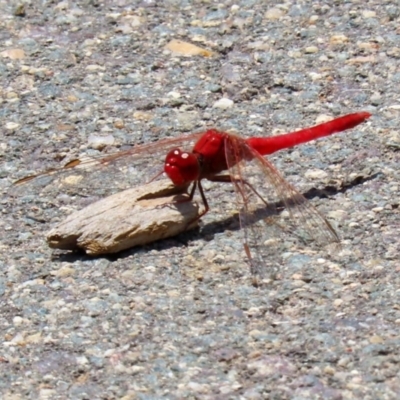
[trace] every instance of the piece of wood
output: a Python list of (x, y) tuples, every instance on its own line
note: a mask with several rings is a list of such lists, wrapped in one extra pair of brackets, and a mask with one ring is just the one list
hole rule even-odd
[(199, 206), (196, 202), (190, 201), (186, 191), (187, 187), (175, 187), (170, 180), (156, 181), (115, 194), (92, 204), (70, 215), (66, 219), (47, 234), (47, 242), (50, 247), (66, 250), (83, 249), (87, 254), (96, 255), (115, 253), (130, 248), (173, 236), (198, 226)]

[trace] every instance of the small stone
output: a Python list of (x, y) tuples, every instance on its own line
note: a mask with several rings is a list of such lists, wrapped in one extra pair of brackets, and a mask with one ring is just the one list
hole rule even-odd
[(313, 170), (307, 170), (304, 175), (305, 175), (306, 178), (311, 179), (323, 179), (327, 177), (329, 175), (323, 170), (319, 169), (315, 169)]
[(333, 118), (331, 116), (324, 114), (320, 114), (316, 119), (315, 123), (318, 124), (319, 124), (331, 121)]
[(217, 101), (213, 104), (213, 108), (227, 109), (232, 107), (234, 103), (233, 101), (227, 98), (223, 98)]
[(299, 288), (303, 287), (306, 283), (304, 281), (300, 280), (294, 280), (292, 283), (293, 288)]
[(330, 44), (335, 45), (343, 44), (348, 42), (348, 40), (349, 40), (347, 36), (339, 34), (340, 35), (335, 35), (331, 36), (330, 40)]
[[(132, 374), (134, 375), (142, 372), (146, 369), (143, 366), (135, 365), (130, 368), (131, 375)], [(137, 398), (136, 396), (135, 398)]]
[(187, 387), (194, 392), (198, 393), (202, 393), (205, 394), (209, 392), (209, 386), (206, 384), (202, 384), (195, 382), (191, 382), (193, 381), (189, 382), (188, 381)]
[(10, 91), (12, 92), (7, 92), (6, 97), (9, 100), (13, 100), (18, 98), (18, 94), (16, 92)]
[(89, 71), (92, 71), (105, 70), (105, 67), (100, 65), (92, 64), (88, 65), (87, 65), (85, 69)]
[(310, 72), (309, 74), (310, 78), (314, 81), (319, 81), (322, 77), (323, 79), (323, 75), (319, 73), (315, 72)]
[[(130, 391), (129, 392), (119, 399), (122, 400), (136, 400), (137, 398), (136, 392)], [(131, 370), (132, 372), (132, 368), (131, 366)]]
[(370, 99), (372, 104), (375, 105), (379, 105), (382, 101), (382, 97), (379, 93), (375, 92), (371, 97)]
[(38, 399), (41, 400), (49, 400), (57, 396), (57, 394), (56, 390), (53, 389), (41, 388), (38, 394)]
[(212, 260), (213, 262), (217, 264), (221, 264), (225, 262), (225, 257), (221, 254), (219, 254), (215, 256)]
[(370, 18), (375, 18), (376, 16), (376, 12), (371, 10), (364, 10), (362, 13), (362, 17), (367, 19)]
[(200, 55), (206, 57), (211, 57), (215, 54), (208, 50), (199, 47), (190, 43), (179, 40), (174, 39), (169, 42), (165, 47), (165, 49), (170, 51), (176, 54), (190, 57), (191, 56)]
[(341, 299), (335, 299), (333, 303), (333, 304), (335, 307), (339, 307), (343, 304), (343, 300)]
[(253, 330), (252, 330), (249, 332), (249, 336), (253, 337), (257, 337), (263, 334), (263, 332), (259, 330), (255, 329)]
[(296, 273), (292, 275), (292, 279), (295, 280), (303, 280), (303, 275), (298, 273)]
[(90, 135), (88, 139), (88, 143), (90, 147), (97, 150), (101, 150), (105, 147), (109, 145), (113, 145), (115, 141), (115, 139), (112, 135), (102, 136), (94, 135)]
[(13, 319), (13, 325), (16, 326), (20, 326), (23, 322), (23, 318), (19, 316), (15, 316)]
[(182, 95), (178, 92), (172, 91), (168, 93), (167, 92), (167, 96), (168, 96), (175, 99), (179, 99), (181, 96)]
[(179, 125), (180, 126), (188, 130), (190, 130), (195, 124), (199, 119), (199, 114), (195, 111), (192, 111), (188, 112), (177, 112), (176, 117), (176, 119)]
[(142, 25), (145, 21), (146, 20), (142, 17), (137, 15), (130, 15), (128, 19), (129, 23), (132, 27), (138, 27)]
[(72, 102), (77, 102), (79, 100), (78, 97), (77, 97), (73, 95), (69, 95), (68, 97), (67, 95), (67, 101)]
[(318, 52), (318, 47), (314, 46), (309, 46), (307, 47), (306, 47), (304, 51), (305, 51), (306, 54), (313, 54)]
[(378, 49), (377, 44), (373, 42), (361, 42), (363, 43), (358, 43), (358, 47), (361, 49), (370, 50), (370, 51), (374, 51)]
[(96, 45), (98, 42), (96, 40), (92, 39), (87, 39), (83, 41), (82, 45), (83, 47), (87, 47), (96, 46)]
[(231, 268), (232, 267), (228, 264), (222, 264), (219, 269), (220, 271), (225, 272), (230, 270)]
[(32, 334), (26, 337), (25, 341), (28, 345), (28, 343), (36, 344), (40, 342), (42, 337), (40, 332), (36, 332), (38, 333)]
[(26, 342), (25, 341), (24, 337), (22, 333), (18, 333), (12, 338), (11, 343), (14, 345), (25, 345)]
[(68, 1), (62, 1), (60, 2), (55, 6), (55, 10), (60, 10), (58, 11), (67, 10), (69, 7)]
[(174, 298), (179, 298), (181, 295), (180, 291), (176, 290), (172, 290), (167, 293), (169, 297)]
[(149, 113), (141, 111), (135, 111), (133, 114), (133, 118), (138, 119), (136, 120), (148, 121), (152, 119), (153, 117), (153, 115)]
[(375, 57), (372, 55), (368, 56), (360, 56), (348, 59), (348, 61), (346, 61), (346, 64), (351, 64), (349, 65), (357, 64), (376, 63), (377, 61), (376, 57)]
[(332, 366), (326, 366), (324, 369), (324, 373), (330, 375), (334, 375), (336, 371)]
[(80, 356), (76, 357), (77, 364), (80, 365), (84, 365), (89, 363), (89, 359), (88, 361), (87, 357), (83, 356)]
[(13, 122), (9, 122), (5, 124), (5, 128), (8, 130), (12, 131), (17, 129), (18, 127), (19, 129), (20, 124)]
[(59, 277), (67, 277), (72, 275), (75, 273), (75, 269), (71, 268), (67, 266), (64, 266), (57, 270), (51, 272), (51, 275)]
[(384, 343), (384, 339), (381, 337), (377, 335), (373, 335), (375, 336), (370, 337), (369, 341), (371, 342), (369, 343), (376, 344), (380, 344)]
[(82, 176), (78, 175), (72, 175), (63, 179), (63, 184), (70, 185), (77, 185), (83, 178)]
[(24, 17), (26, 14), (25, 5), (23, 4), (18, 4), (14, 11), (14, 16), (20, 17)]
[(269, 20), (277, 20), (283, 17), (284, 16), (284, 12), (282, 9), (275, 7), (272, 8), (266, 11), (265, 15), (264, 13), (264, 18), (268, 19)]
[(5, 50), (0, 53), (0, 56), (9, 58), (13, 60), (21, 59), (25, 58), (25, 53), (23, 49), (18, 49), (9, 49)]
[(70, 131), (75, 129), (76, 128), (72, 125), (66, 124), (58, 124), (57, 126), (56, 124), (56, 129), (61, 132)]
[(114, 127), (118, 129), (123, 129), (125, 126), (124, 122), (122, 120), (118, 120), (114, 122)]
[(332, 211), (331, 211), (326, 215), (330, 218), (336, 220), (342, 220), (347, 216), (347, 212), (343, 210), (334, 210)]

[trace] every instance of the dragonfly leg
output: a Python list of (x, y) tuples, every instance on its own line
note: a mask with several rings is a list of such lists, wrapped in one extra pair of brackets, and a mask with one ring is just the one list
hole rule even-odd
[(174, 201), (170, 204), (177, 204), (192, 201), (197, 187), (199, 188), (200, 194), (204, 207), (204, 209), (196, 217), (189, 221), (187, 225), (189, 226), (191, 225), (198, 220), (203, 216), (209, 211), (209, 206), (206, 198), (201, 184), (200, 181), (194, 181), (188, 197)]
[[(200, 194), (204, 205), (204, 209), (200, 214), (198, 218), (200, 218), (206, 214), (209, 210), (209, 206), (203, 190), (200, 179), (198, 182), (197, 180), (197, 185), (199, 189)], [(193, 192), (194, 194), (194, 191)]]
[(200, 213), (194, 218), (187, 223), (187, 227), (188, 227), (195, 223), (209, 211), (209, 206), (206, 198), (201, 184), (199, 179), (199, 181), (195, 181), (194, 180), (193, 185), (188, 197), (185, 199), (176, 202), (178, 203), (188, 201), (192, 201), (197, 187), (199, 188), (200, 195), (203, 203), (204, 204), (204, 208), (202, 212)]

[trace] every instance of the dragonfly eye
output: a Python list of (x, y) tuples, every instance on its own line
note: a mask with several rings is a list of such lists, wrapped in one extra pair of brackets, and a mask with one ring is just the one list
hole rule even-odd
[(167, 175), (172, 181), (176, 185), (180, 185), (185, 183), (189, 183), (198, 179), (200, 174), (200, 168), (198, 159), (196, 155), (192, 153), (183, 152), (179, 149), (172, 149), (167, 155), (164, 166), (164, 170)]

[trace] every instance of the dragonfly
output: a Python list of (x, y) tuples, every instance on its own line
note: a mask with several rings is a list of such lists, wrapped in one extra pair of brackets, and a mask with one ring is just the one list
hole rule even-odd
[[(232, 182), (236, 196), (236, 207), (239, 213), (240, 226), (244, 233), (244, 249), (254, 275), (260, 274), (260, 268), (266, 263), (265, 254), (262, 249), (273, 248), (270, 241), (265, 240), (265, 231), (275, 216), (283, 214), (284, 222), (272, 225), (279, 227), (279, 232), (287, 233), (322, 244), (340, 242), (339, 236), (328, 220), (298, 191), (286, 180), (265, 156), (317, 139), (353, 128), (367, 120), (372, 115), (367, 112), (355, 112), (309, 128), (276, 136), (244, 138), (233, 134), (213, 129), (202, 132), (161, 140), (153, 143), (138, 145), (126, 150), (99, 157), (89, 158), (76, 158), (68, 162), (64, 166), (50, 169), (40, 173), (30, 175), (16, 181), (14, 186), (22, 186), (29, 183), (37, 184), (41, 187), (51, 187), (52, 180), (69, 174), (75, 176), (88, 177), (89, 183), (95, 173), (101, 173), (100, 181), (107, 185), (104, 176), (108, 175), (111, 183), (117, 183), (119, 174), (134, 176), (136, 180), (141, 176), (149, 176), (139, 167), (162, 163), (164, 157), (164, 165), (156, 176), (166, 175), (177, 186), (191, 187), (188, 199), (192, 200), (198, 189), (204, 207), (197, 218), (206, 214), (210, 208), (202, 183), (204, 179), (214, 182)], [(180, 150), (186, 145), (191, 151)], [(74, 180), (85, 186), (84, 181)], [(107, 175), (103, 167), (107, 167)]]

